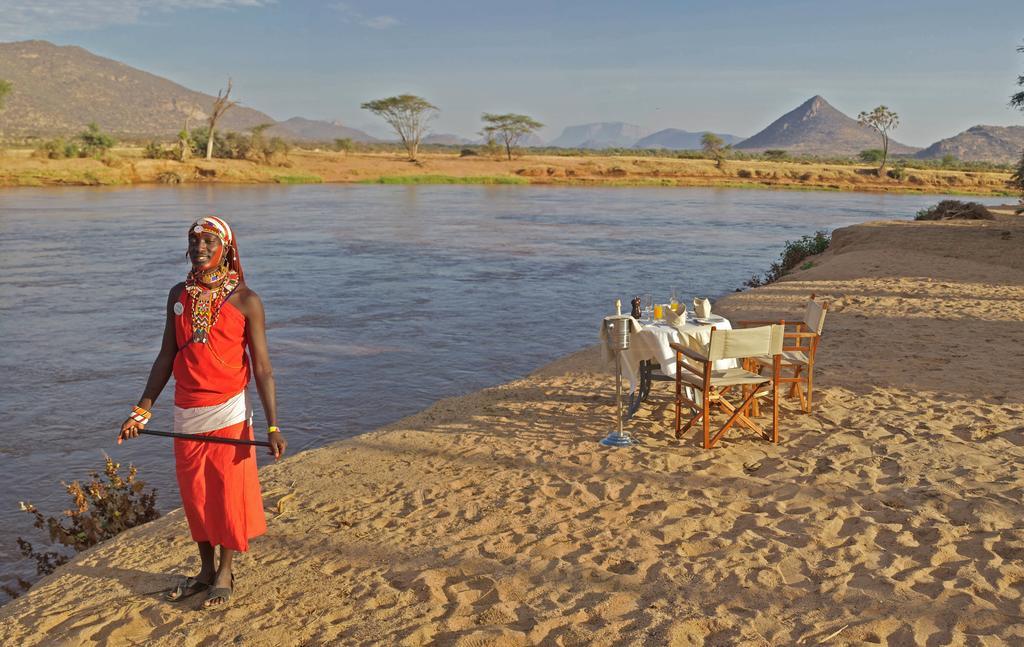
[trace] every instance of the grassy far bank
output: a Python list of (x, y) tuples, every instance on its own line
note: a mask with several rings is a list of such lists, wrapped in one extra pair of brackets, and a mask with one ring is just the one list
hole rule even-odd
[(297, 150), (289, 153), (284, 165), (272, 166), (241, 160), (191, 160), (187, 162), (145, 159), (140, 148), (118, 148), (108, 153), (104, 159), (39, 159), (26, 150), (7, 150), (0, 154), (0, 186), (107, 185), (209, 183), (287, 183), (346, 182), (396, 184), (528, 184), (598, 186), (702, 186), (985, 195), (1014, 195), (1007, 185), (1010, 173), (999, 171), (965, 171), (945, 169), (905, 169), (899, 179), (875, 174), (875, 167), (776, 160), (729, 160), (719, 169), (712, 160), (662, 157), (525, 155), (510, 161), (483, 156), (461, 157), (454, 153), (425, 153), (415, 164), (394, 153), (344, 153)]

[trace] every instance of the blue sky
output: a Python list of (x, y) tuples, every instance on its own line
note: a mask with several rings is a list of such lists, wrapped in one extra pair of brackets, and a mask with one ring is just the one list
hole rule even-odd
[(899, 112), (902, 122), (894, 137), (908, 144), (925, 145), (976, 124), (1021, 125), (1024, 115), (1007, 107), (1017, 75), (1024, 73), (1024, 55), (1014, 52), (1024, 41), (1024, 0), (907, 0), (895, 3), (838, 2), (833, 0), (587, 1), (456, 2), (449, 0), (324, 0), (0, 0), (0, 40), (35, 38), (76, 45), (214, 95), (230, 74), (238, 99), (281, 120), (295, 115), (338, 120), (358, 128), (375, 124), (373, 116), (359, 109), (361, 101), (409, 91), (426, 97), (442, 109), (433, 130), (470, 136), (478, 130), (480, 112), (523, 112), (548, 124), (542, 135), (553, 139), (565, 126), (596, 121), (627, 121), (653, 130), (668, 127), (750, 135), (816, 93), (851, 116), (882, 103)]

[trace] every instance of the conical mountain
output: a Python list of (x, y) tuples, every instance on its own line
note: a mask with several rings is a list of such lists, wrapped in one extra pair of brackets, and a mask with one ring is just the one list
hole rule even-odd
[[(770, 124), (765, 129), (736, 145), (737, 149), (760, 151), (768, 149), (781, 149), (793, 154), (824, 156), (853, 156), (864, 150), (881, 148), (881, 138), (877, 132), (843, 113), (832, 106), (821, 95), (816, 95)], [(920, 150), (890, 139), (889, 152), (897, 154), (914, 152)]]

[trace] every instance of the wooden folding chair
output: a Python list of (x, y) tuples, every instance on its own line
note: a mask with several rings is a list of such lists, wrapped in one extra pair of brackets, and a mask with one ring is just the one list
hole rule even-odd
[[(779, 376), (782, 384), (790, 384), (789, 397), (799, 397), (801, 409), (806, 413), (811, 413), (813, 393), (813, 371), (816, 352), (820, 343), (825, 318), (829, 306), (828, 302), (817, 302), (813, 293), (807, 304), (803, 321), (738, 321), (736, 327), (742, 327), (769, 324), (780, 324), (787, 327), (781, 362), (782, 368), (792, 372), (788, 375)], [(762, 367), (772, 366), (772, 358), (767, 356), (753, 358)]]
[[(676, 352), (675, 406), (675, 435), (679, 440), (698, 419), (702, 420), (704, 449), (709, 449), (715, 446), (725, 432), (738, 423), (756, 432), (773, 443), (778, 443), (778, 380), (781, 363), (784, 327), (779, 325), (769, 325), (764, 327), (733, 330), (718, 330), (712, 327), (706, 355), (677, 343), (670, 344)], [(768, 394), (762, 388), (771, 385), (773, 410), (771, 435), (747, 416), (747, 410), (755, 399)], [(765, 355), (773, 357), (773, 375), (768, 377), (747, 369), (754, 367), (746, 362), (747, 368), (713, 369), (714, 361), (729, 359), (741, 359)], [(710, 427), (710, 417), (713, 405), (730, 415), (724, 425), (712, 437)], [(741, 388), (742, 399), (739, 405), (734, 405), (725, 399), (725, 395), (737, 387)], [(684, 404), (694, 413), (686, 424), (682, 426), (682, 408)], [(689, 397), (684, 387), (690, 387), (702, 398), (699, 403)]]

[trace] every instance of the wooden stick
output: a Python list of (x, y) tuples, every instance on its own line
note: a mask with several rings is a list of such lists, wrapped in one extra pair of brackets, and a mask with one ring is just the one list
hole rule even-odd
[(271, 447), (270, 443), (266, 441), (260, 441), (241, 439), (225, 438), (221, 437), (187, 434), (140, 429), (138, 433), (149, 435), (178, 438), (200, 442), (209, 442), (240, 445), (247, 445)]

